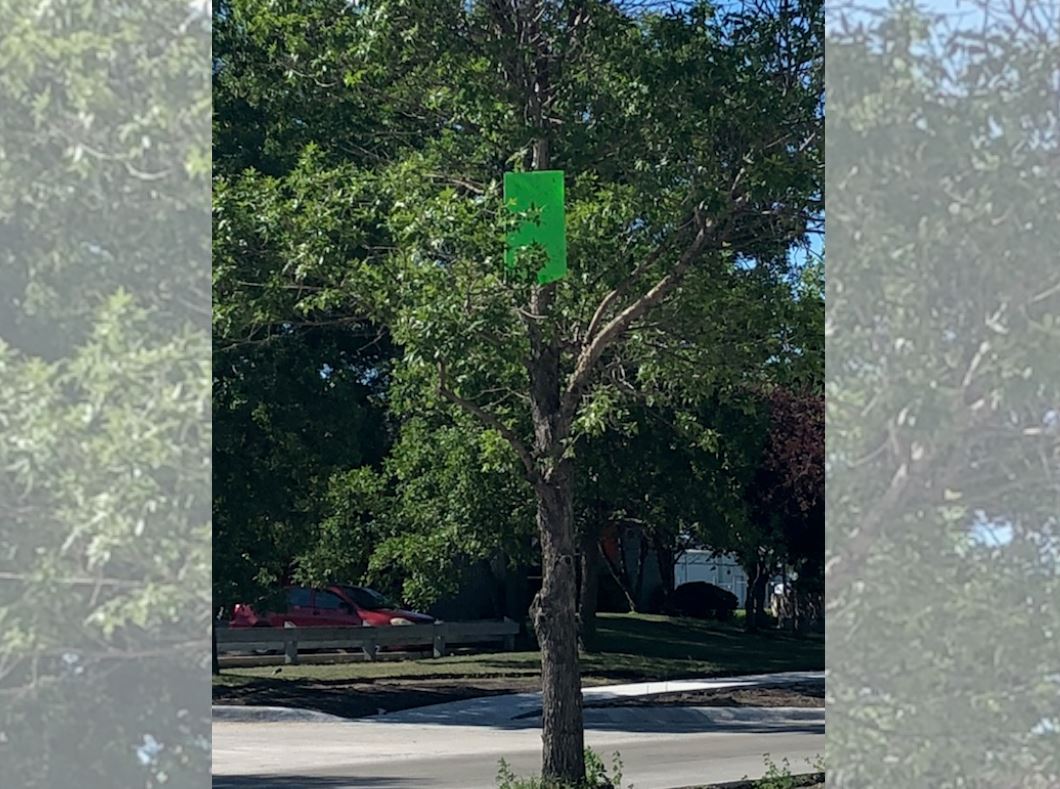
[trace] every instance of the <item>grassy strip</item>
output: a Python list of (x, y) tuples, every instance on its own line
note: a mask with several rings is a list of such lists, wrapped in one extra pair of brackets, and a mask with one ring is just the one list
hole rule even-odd
[[(581, 657), (582, 680), (587, 684), (632, 681), (654, 681), (691, 677), (822, 669), (824, 664), (824, 640), (818, 637), (798, 638), (773, 631), (751, 634), (734, 625), (649, 615), (626, 615), (604, 614), (599, 617), (597, 651)], [(372, 682), (383, 680), (537, 680), (540, 668), (540, 655), (535, 650), (509, 653), (481, 654), (409, 661), (288, 666), (277, 675), (275, 667), (225, 669), (213, 682), (217, 688), (245, 687), (260, 679), (280, 677), (285, 681)]]
[[(213, 695), (215, 703), (295, 707), (351, 718), (485, 696), (540, 690), (540, 655), (536, 650), (390, 662), (327, 664), (254, 668), (226, 668), (214, 681)], [(748, 634), (735, 625), (633, 615), (603, 615), (599, 625), (599, 651), (583, 656), (581, 664), (583, 686), (692, 677), (822, 669), (824, 662), (824, 641), (819, 638), (796, 638), (775, 632)]]

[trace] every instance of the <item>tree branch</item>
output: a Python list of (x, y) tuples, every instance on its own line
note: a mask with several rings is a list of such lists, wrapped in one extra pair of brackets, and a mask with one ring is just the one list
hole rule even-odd
[(487, 426), (498, 431), (508, 442), (517, 454), (525, 467), (528, 480), (534, 483), (539, 476), (532, 457), (526, 446), (518, 436), (495, 416), (474, 403), (458, 395), (447, 386), (447, 372), (444, 362), (438, 362), (439, 380), (438, 393), (446, 399), (462, 408), (474, 416)]
[[(693, 241), (680, 257), (675, 266), (650, 289), (617, 315), (597, 332), (587, 336), (566, 389), (562, 397), (562, 413), (566, 421), (572, 418), (582, 392), (603, 352), (614, 342), (637, 320), (662, 301), (679, 285), (688, 269), (703, 249), (715, 225), (712, 220), (698, 218), (699, 229)], [(608, 294), (605, 301), (612, 295)]]
[(0, 572), (0, 581), (27, 583), (39, 581), (66, 586), (104, 587), (115, 588), (142, 589), (149, 581), (141, 581), (121, 579), (81, 577), (67, 578), (54, 578), (40, 579), (29, 573)]
[(659, 245), (620, 283), (603, 298), (591, 319), (585, 334), (586, 341), (591, 342), (594, 338), (599, 326), (610, 307), (627, 292), (629, 288), (661, 255), (668, 248), (673, 236)]

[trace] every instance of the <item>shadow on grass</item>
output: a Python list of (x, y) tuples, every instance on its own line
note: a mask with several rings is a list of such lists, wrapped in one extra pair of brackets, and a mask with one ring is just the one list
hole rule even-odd
[[(222, 693), (214, 692), (214, 703), (255, 706), (274, 706), (307, 709), (341, 717), (354, 719), (376, 715), (381, 712), (393, 712), (426, 706), (513, 693), (511, 682), (495, 687), (464, 683), (431, 687), (409, 687), (393, 684), (352, 684), (348, 681), (319, 682), (313, 681), (286, 681), (274, 679), (262, 679), (246, 686), (224, 688)], [(535, 681), (525, 689), (534, 690), (536, 685)]]

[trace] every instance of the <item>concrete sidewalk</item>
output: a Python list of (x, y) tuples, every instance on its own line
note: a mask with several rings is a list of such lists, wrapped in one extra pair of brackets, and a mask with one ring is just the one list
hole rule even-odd
[[(505, 725), (541, 710), (541, 692), (480, 698), (416, 708), (371, 717), (366, 720), (385, 718), (389, 721), (430, 724), (458, 721), (465, 724), (473, 722), (483, 725)], [(585, 703), (623, 698), (642, 698), (669, 693), (798, 683), (824, 680), (825, 672), (786, 672), (781, 673), (712, 679), (695, 679), (589, 687), (582, 690)], [(596, 711), (587, 709), (586, 715)]]

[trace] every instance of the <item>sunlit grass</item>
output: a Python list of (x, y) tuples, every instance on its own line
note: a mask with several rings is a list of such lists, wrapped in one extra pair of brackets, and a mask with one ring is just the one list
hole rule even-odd
[[(737, 623), (722, 623), (637, 614), (601, 614), (598, 621), (598, 651), (582, 656), (581, 663), (584, 684), (661, 680), (685, 677), (818, 669), (824, 667), (824, 640), (820, 637), (795, 637), (773, 631), (746, 634)], [(541, 660), (537, 651), (455, 656), (388, 662), (285, 666), (278, 676), (274, 667), (225, 669), (214, 684), (233, 687), (252, 685), (259, 678), (351, 683), (378, 680), (445, 680), (509, 678), (524, 680), (538, 677)]]

